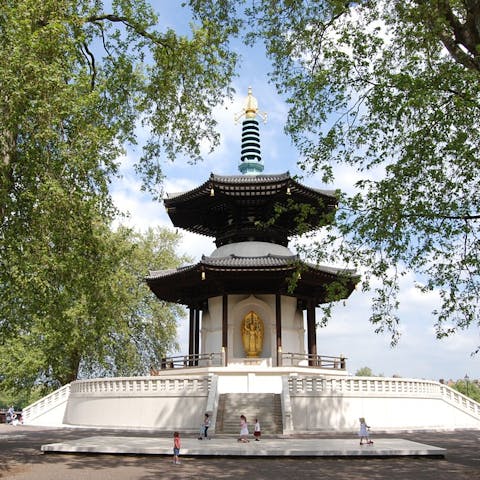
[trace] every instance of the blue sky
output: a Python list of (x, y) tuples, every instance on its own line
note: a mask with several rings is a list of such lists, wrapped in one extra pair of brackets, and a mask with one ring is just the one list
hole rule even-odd
[[(397, 346), (391, 349), (389, 335), (374, 334), (374, 326), (368, 322), (371, 302), (370, 295), (357, 290), (346, 301), (335, 308), (328, 326), (317, 330), (317, 348), (320, 355), (346, 355), (348, 371), (353, 374), (361, 367), (368, 366), (377, 374), (438, 380), (463, 378), (467, 373), (470, 378), (480, 378), (480, 356), (471, 357), (470, 353), (480, 344), (479, 330), (475, 328), (457, 334), (450, 338), (439, 340), (435, 339), (434, 318), (431, 314), (438, 301), (437, 292), (423, 294), (413, 287), (420, 279), (409, 273), (401, 280), (400, 305), (399, 315), (402, 335)], [(288, 170), (292, 174), (299, 173), (297, 166), (299, 155), (283, 132), (288, 108), (268, 82), (269, 64), (263, 54), (263, 48), (242, 48), (237, 44), (244, 60), (238, 77), (232, 84), (236, 92), (235, 100), (217, 108), (215, 114), (221, 134), (221, 144), (213, 154), (207, 155), (202, 163), (192, 166), (184, 158), (165, 166), (165, 192), (177, 192), (194, 188), (208, 179), (210, 173), (237, 175), (240, 156), (241, 126), (234, 123), (234, 115), (241, 111), (250, 85), (261, 110), (268, 112), (268, 123), (259, 125), (265, 173), (280, 173)], [(112, 193), (117, 206), (131, 215), (126, 223), (141, 231), (152, 225), (173, 228), (162, 205), (153, 201), (150, 196), (140, 191), (140, 179), (135, 176), (132, 166), (140, 151), (139, 147), (129, 150), (121, 161), (123, 178), (112, 184)], [(174, 28), (185, 28), (189, 20), (188, 12), (182, 10), (176, 0), (162, 0), (154, 2), (161, 7), (161, 23)], [(179, 253), (185, 253), (197, 260), (202, 254), (209, 255), (215, 248), (212, 239), (184, 232)], [(351, 192), (354, 182), (361, 178), (350, 167), (336, 168), (336, 181), (334, 185), (324, 185), (315, 175), (305, 179), (303, 183), (315, 188), (338, 188)], [(187, 321), (180, 318), (178, 332), (181, 348), (179, 354), (188, 352)]]

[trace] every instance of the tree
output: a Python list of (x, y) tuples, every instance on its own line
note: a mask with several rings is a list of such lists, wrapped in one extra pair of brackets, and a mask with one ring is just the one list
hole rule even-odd
[(477, 382), (468, 381), (463, 379), (456, 381), (452, 386), (452, 388), (469, 397), (477, 402), (480, 402), (480, 388)]
[[(117, 160), (126, 142), (135, 142), (135, 128), (141, 120), (153, 132), (137, 168), (144, 181), (144, 187), (154, 192), (157, 199), (161, 194), (161, 160), (184, 152), (194, 159), (198, 159), (201, 143), (215, 145), (218, 139), (211, 109), (229, 94), (235, 56), (227, 51), (224, 33), (213, 29), (209, 21), (198, 24), (189, 35), (180, 35), (169, 29), (162, 31), (152, 7), (145, 1), (113, 0), (107, 12), (101, 1), (77, 0), (6, 0), (0, 9), (0, 77), (1, 81), (0, 110), (2, 117), (0, 131), (0, 331), (11, 334), (19, 328), (24, 318), (37, 313), (44, 307), (37, 303), (30, 312), (24, 299), (32, 292), (49, 286), (43, 276), (58, 268), (52, 250), (68, 248), (77, 251), (77, 256), (92, 243), (92, 222), (111, 222), (115, 215), (108, 189), (117, 172)], [(39, 256), (48, 246), (49, 254), (41, 258), (43, 265), (38, 265)]]
[[(243, 20), (247, 43), (263, 41), (272, 65), (271, 81), (290, 106), (286, 129), (303, 156), (300, 165), (306, 173), (321, 173), (325, 182), (333, 182), (336, 165), (344, 166), (359, 175), (354, 191), (343, 193), (331, 238), (316, 245), (311, 254), (318, 260), (343, 261), (364, 270), (364, 289), (374, 288), (376, 293), (371, 318), (377, 331), (390, 330), (393, 344), (398, 338), (397, 298), (399, 277), (407, 270), (413, 270), (426, 280), (418, 287), (424, 291), (438, 290), (442, 306), (435, 312), (437, 336), (441, 337), (479, 323), (480, 261), (479, 221), (480, 135), (480, 3), (476, 0), (420, 0), (347, 2), (338, 0), (311, 1), (305, 0), (221, 2), (223, 9), (212, 8), (219, 2), (197, 1), (198, 13), (213, 20), (226, 14)], [(381, 280), (381, 288), (371, 287), (373, 279)], [(327, 253), (324, 246), (335, 245), (335, 250)]]
[(371, 368), (367, 367), (363, 367), (361, 368), (355, 372), (355, 376), (364, 376), (369, 377), (374, 376), (373, 372), (372, 372)]
[(58, 267), (47, 282), (48, 288), (32, 294), (37, 305), (41, 305), (43, 309), (23, 323), (17, 334), (7, 336), (0, 346), (0, 374), (2, 389), (18, 393), (35, 392), (40, 387), (43, 392), (57, 388), (78, 378), (147, 374), (151, 366), (159, 366), (161, 358), (178, 347), (176, 341), (176, 320), (183, 312), (180, 307), (159, 302), (151, 293), (143, 279), (147, 268), (173, 268), (189, 259), (174, 254), (179, 239), (178, 235), (167, 230), (149, 230), (143, 235), (124, 228), (114, 232), (99, 224), (95, 231), (96, 243), (78, 259), (70, 259), (68, 251), (64, 257), (55, 256)]
[[(131, 273), (116, 264), (133, 261), (129, 235), (109, 230), (116, 213), (108, 188), (118, 172), (118, 158), (127, 143), (135, 144), (135, 129), (141, 121), (152, 132), (143, 156), (136, 166), (146, 189), (161, 197), (161, 160), (184, 153), (198, 160), (201, 144), (215, 145), (218, 140), (211, 109), (232, 92), (229, 87), (236, 59), (227, 49), (226, 33), (232, 29), (216, 30), (208, 20), (199, 23), (184, 36), (161, 26), (152, 6), (144, 0), (114, 0), (108, 2), (85, 0), (5, 0), (0, 8), (0, 111), (2, 119), (0, 127), (0, 345), (4, 383), (21, 390), (42, 380), (47, 387), (65, 383), (90, 370), (109, 373), (139, 371), (160, 352), (171, 347), (173, 311), (163, 305), (151, 306), (133, 283)], [(156, 308), (161, 309), (165, 324), (147, 323)], [(146, 342), (143, 355), (131, 338)], [(143, 249), (154, 248), (153, 239), (145, 239)], [(122, 286), (124, 280), (137, 295), (136, 299)], [(137, 282), (145, 271), (137, 263)], [(114, 347), (130, 352), (130, 358)], [(115, 330), (112, 321), (120, 322)]]

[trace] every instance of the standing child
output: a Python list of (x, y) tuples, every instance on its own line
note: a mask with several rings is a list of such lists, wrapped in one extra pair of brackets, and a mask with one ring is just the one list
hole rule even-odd
[(369, 431), (368, 431), (370, 427), (367, 425), (364, 417), (360, 417), (362, 418), (359, 418), (360, 426), (359, 434), (360, 438), (360, 445), (363, 445), (365, 439), (365, 443), (370, 444), (374, 444), (372, 443), (374, 442), (369, 439)]
[(207, 439), (208, 439), (208, 429), (210, 425), (210, 418), (208, 413), (205, 413), (204, 421), (203, 425), (204, 429), (204, 438)]
[(181, 445), (180, 436), (178, 431), (175, 431), (173, 435), (174, 439), (173, 448), (174, 457), (173, 455), (173, 463), (176, 464), (180, 464), (179, 460), (179, 456)]
[(255, 419), (254, 434), (254, 436), (256, 441), (260, 441), (261, 431), (260, 424), (258, 420), (259, 419)]

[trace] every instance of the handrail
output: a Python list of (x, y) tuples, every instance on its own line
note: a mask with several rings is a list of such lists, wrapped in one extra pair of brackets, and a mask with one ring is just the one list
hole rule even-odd
[[(346, 362), (347, 358), (342, 356), (333, 356), (310, 354), (287, 352), (282, 352), (279, 357), (281, 366), (304, 366), (318, 368), (337, 370), (346, 370)], [(214, 353), (192, 354), (162, 358), (160, 369), (152, 367), (150, 371), (151, 375), (158, 375), (159, 371), (167, 369), (200, 367), (221, 366), (225, 366), (225, 359), (223, 353)], [(246, 360), (245, 363), (250, 363)]]
[[(347, 358), (342, 356), (337, 357), (335, 356), (331, 356), (312, 354), (304, 354), (288, 352), (282, 352), (280, 356), (282, 366), (303, 366), (339, 370), (346, 370), (346, 362)], [(301, 364), (305, 362), (305, 366)]]
[[(160, 370), (175, 368), (182, 368), (212, 366), (222, 366), (223, 362), (223, 357), (221, 353), (214, 353), (196, 354), (168, 357), (162, 358)], [(158, 374), (158, 370), (152, 367), (151, 372), (152, 375)]]

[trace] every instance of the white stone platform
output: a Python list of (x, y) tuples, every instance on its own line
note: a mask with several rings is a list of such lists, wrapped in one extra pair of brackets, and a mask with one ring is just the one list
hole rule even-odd
[[(234, 438), (216, 438), (200, 441), (194, 438), (182, 438), (181, 455), (188, 456), (307, 456), (311, 457), (326, 456), (440, 456), (446, 455), (446, 449), (402, 439), (376, 438), (373, 444), (359, 446), (359, 439), (301, 439), (285, 438), (263, 439), (259, 442), (252, 440), (248, 443), (240, 443)], [(155, 455), (172, 455), (173, 438), (162, 438), (118, 436), (90, 436), (60, 443), (41, 445), (42, 452), (73, 453), (122, 454)]]

